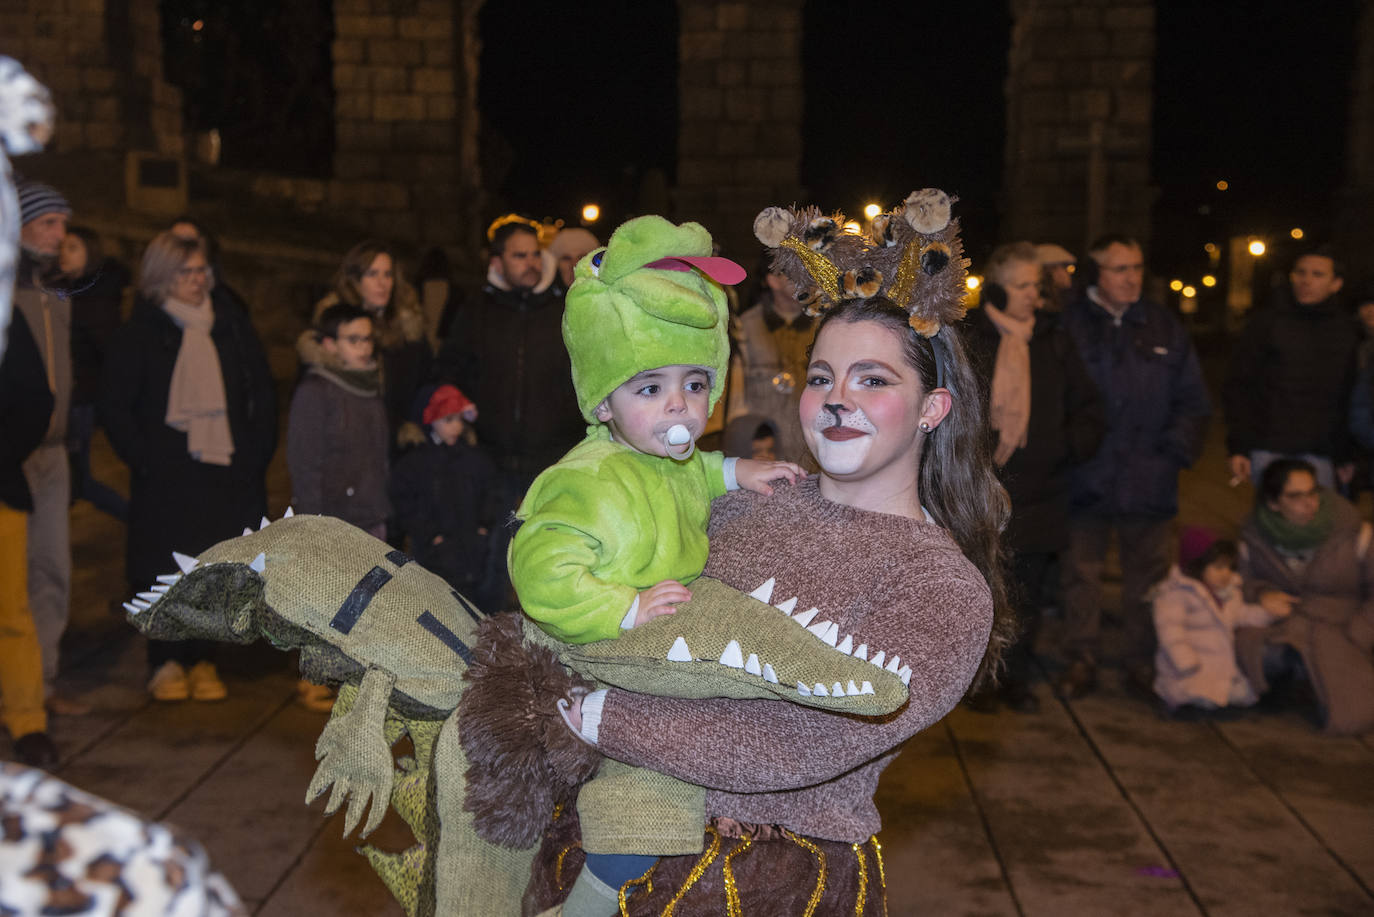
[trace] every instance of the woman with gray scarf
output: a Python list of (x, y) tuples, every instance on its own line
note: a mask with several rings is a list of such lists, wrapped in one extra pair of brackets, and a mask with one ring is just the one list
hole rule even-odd
[[(176, 570), (173, 551), (190, 556), (257, 523), (266, 513), (265, 471), (276, 445), (276, 394), (264, 352), (247, 314), (227, 298), (216, 296), (204, 242), (161, 233), (149, 244), (140, 267), (139, 296), (133, 315), (111, 343), (106, 362), (101, 407), (108, 438), (132, 473), (125, 575), (140, 587)], [(151, 692), (158, 700), (220, 700), (226, 694), (204, 643), (150, 641)]]

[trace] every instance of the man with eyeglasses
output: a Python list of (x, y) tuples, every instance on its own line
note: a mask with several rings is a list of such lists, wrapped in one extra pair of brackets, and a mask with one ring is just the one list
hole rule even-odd
[(1141, 244), (1126, 235), (1109, 235), (1090, 245), (1089, 281), (1083, 296), (1064, 312), (1064, 323), (1103, 399), (1108, 428), (1096, 455), (1073, 470), (1071, 480), (1070, 545), (1062, 560), (1062, 603), (1066, 617), (1064, 641), (1068, 665), (1056, 684), (1063, 695), (1077, 698), (1096, 688), (1102, 606), (1102, 576), (1107, 544), (1116, 533), (1122, 571), (1122, 618), (1127, 641), (1123, 660), (1128, 687), (1145, 692), (1152, 691), (1155, 636), (1147, 593), (1169, 570), (1172, 521), (1177, 513), (1179, 471), (1191, 465), (1200, 454), (1211, 407), (1195, 349), (1181, 323), (1162, 306), (1143, 297), (1144, 259)]

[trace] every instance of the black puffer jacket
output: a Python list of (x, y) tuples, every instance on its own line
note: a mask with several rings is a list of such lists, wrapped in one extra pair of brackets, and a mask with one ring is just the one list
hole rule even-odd
[[(1017, 450), (998, 473), (1012, 500), (1012, 513), (1003, 541), (1012, 552), (1048, 552), (1062, 549), (1067, 543), (1071, 469), (1096, 454), (1105, 430), (1104, 412), (1096, 385), (1091, 380), (1073, 343), (1054, 315), (1038, 312), (1030, 345), (1031, 369), (1031, 411), (1025, 447)], [(982, 309), (971, 312), (959, 326), (981, 385), (986, 413), (1000, 336), (998, 331)], [(994, 445), (998, 434), (989, 430)]]
[(1300, 306), (1286, 293), (1275, 306), (1255, 312), (1233, 348), (1224, 393), (1228, 453), (1246, 455), (1256, 448), (1291, 454), (1311, 453), (1342, 462), (1351, 458), (1352, 447), (1347, 431), (1349, 396), (1356, 378), (1357, 323), (1333, 297), (1315, 306)]
[[(391, 498), (399, 524), (411, 540), (411, 554), (426, 568), (442, 577), (457, 589), (470, 593), (485, 570), (490, 539), (478, 529), (489, 531), (498, 523), (500, 514), (508, 509), (496, 505), (495, 466), (485, 452), (460, 440), (453, 447), (430, 441), (401, 457), (391, 476)], [(437, 546), (434, 538), (442, 536)]]
[(477, 436), (503, 470), (532, 475), (553, 464), (583, 437), (586, 425), (578, 408), (571, 377), (570, 361), (562, 338), (563, 290), (556, 285), (543, 292), (503, 290), (489, 284), (464, 304), (439, 355), (439, 381), (455, 384), (476, 404), (479, 414), (476, 426)]
[(33, 512), (33, 500), (22, 467), (23, 462), (42, 440), (48, 428), (54, 402), (39, 348), (22, 313), (15, 309), (7, 332), (8, 341), (0, 367), (0, 416), (3, 420), (3, 433), (0, 437), (0, 503), (24, 512)]

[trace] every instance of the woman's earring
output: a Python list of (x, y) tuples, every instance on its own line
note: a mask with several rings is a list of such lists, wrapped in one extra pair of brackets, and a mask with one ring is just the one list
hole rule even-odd
[(925, 421), (921, 421), (919, 425), (920, 431), (924, 433), (930, 433), (932, 429), (931, 423)]

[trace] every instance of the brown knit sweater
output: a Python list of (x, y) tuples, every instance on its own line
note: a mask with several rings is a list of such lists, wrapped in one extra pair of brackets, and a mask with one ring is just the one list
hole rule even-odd
[(704, 573), (747, 592), (775, 576), (774, 602), (797, 595), (800, 607), (816, 606), (858, 644), (899, 657), (912, 668), (909, 703), (900, 711), (883, 719), (851, 717), (778, 701), (683, 700), (609, 691), (601, 716), (598, 745), (606, 755), (630, 764), (651, 768), (708, 788), (706, 812), (747, 822), (782, 825), (804, 835), (846, 842), (864, 841), (879, 830), (880, 819), (872, 799), (881, 773), (906, 739), (942, 718), (960, 699), (978, 667), (990, 634), (993, 607), (986, 582), (943, 528), (904, 517), (859, 510), (824, 499), (813, 476), (793, 487), (781, 486), (770, 499), (741, 490), (718, 499), (712, 507), (710, 558)]

